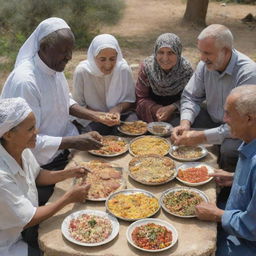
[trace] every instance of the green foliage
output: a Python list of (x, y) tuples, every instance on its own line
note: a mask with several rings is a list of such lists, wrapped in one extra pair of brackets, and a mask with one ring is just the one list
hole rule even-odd
[(92, 38), (98, 33), (100, 24), (115, 24), (119, 19), (121, 17), (124, 6), (124, 0), (39, 0), (41, 1), (35, 0), (0, 0), (0, 56), (7, 56), (11, 57), (16, 55), (17, 51), (25, 40), (41, 21), (49, 17), (59, 17), (64, 19), (70, 26), (76, 38), (76, 48), (82, 48), (88, 46)]

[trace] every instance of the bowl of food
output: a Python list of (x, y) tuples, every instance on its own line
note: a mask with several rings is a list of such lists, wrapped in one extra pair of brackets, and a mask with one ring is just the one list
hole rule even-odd
[(150, 252), (155, 252), (153, 253), (164, 251), (169, 249), (175, 245), (178, 239), (178, 233), (175, 227), (170, 223), (160, 219), (146, 218), (132, 223), (128, 228), (126, 234), (127, 239), (130, 244), (136, 248), (143, 251)]
[(139, 156), (151, 154), (161, 155), (162, 156), (167, 155), (171, 147), (169, 141), (164, 138), (156, 136), (141, 136), (134, 139), (130, 142), (129, 149), (130, 154), (134, 156)]
[(91, 247), (94, 246), (99, 246), (107, 243), (111, 241), (116, 237), (119, 232), (119, 224), (116, 218), (105, 212), (93, 210), (80, 210), (69, 215), (64, 219), (61, 226), (61, 230), (64, 237), (69, 241), (73, 243), (78, 245)]
[(197, 146), (172, 146), (169, 153), (171, 157), (179, 161), (195, 161), (201, 159), (207, 155), (208, 153), (207, 149), (203, 146), (199, 145)]
[(129, 145), (128, 141), (124, 138), (116, 136), (103, 136), (101, 143), (104, 145), (99, 149), (95, 150), (90, 150), (88, 151), (89, 153), (97, 156), (108, 157), (114, 157), (123, 154), (128, 151)]
[(178, 180), (186, 185), (191, 186), (199, 186), (205, 184), (209, 182), (214, 178), (209, 176), (209, 174), (214, 174), (214, 169), (210, 166), (206, 164), (202, 163), (192, 162), (188, 162), (190, 163), (185, 163), (181, 165), (177, 168), (178, 172), (176, 178)]
[(188, 218), (196, 217), (195, 212), (195, 206), (198, 205), (203, 202), (209, 202), (209, 200), (205, 193), (200, 190), (194, 188), (186, 187), (173, 187), (163, 192), (163, 193), (160, 199), (160, 202), (163, 209), (170, 214), (177, 217)]
[(144, 218), (150, 217), (157, 213), (160, 208), (160, 205), (155, 195), (145, 190), (139, 189), (128, 189), (124, 190), (118, 191), (109, 196), (105, 203), (107, 211), (114, 215), (116, 217), (123, 220), (129, 221), (133, 221)]
[(94, 160), (86, 162), (80, 162), (76, 164), (89, 170), (83, 177), (78, 178), (74, 178), (74, 185), (77, 184), (81, 185), (84, 184), (91, 184), (87, 195), (86, 200), (95, 201), (105, 201), (110, 194), (118, 190), (124, 189), (126, 187), (126, 183), (123, 174), (123, 168), (120, 167), (112, 163), (107, 162), (102, 160)]
[(171, 158), (152, 154), (153, 155), (146, 155), (135, 157), (129, 162), (128, 174), (131, 178), (140, 183), (147, 185), (155, 185), (164, 184), (170, 181), (175, 178), (177, 173), (174, 162)]
[(172, 132), (173, 128), (174, 127), (170, 124), (165, 122), (152, 122), (150, 123), (149, 123), (147, 128), (150, 133), (157, 136), (170, 136)]
[(127, 135), (133, 136), (137, 136), (145, 134), (147, 131), (147, 123), (143, 121), (139, 120), (139, 121), (126, 122), (122, 122), (120, 126), (117, 127), (118, 131), (119, 131), (124, 134)]

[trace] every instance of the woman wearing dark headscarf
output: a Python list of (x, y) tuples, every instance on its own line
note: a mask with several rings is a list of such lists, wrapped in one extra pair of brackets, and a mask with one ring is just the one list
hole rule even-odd
[(191, 65), (186, 59), (181, 56), (182, 46), (179, 37), (171, 33), (166, 33), (159, 36), (156, 41), (153, 56), (147, 57), (141, 65), (136, 86), (136, 111), (139, 118), (147, 122), (158, 121), (167, 121), (175, 125), (175, 121), (179, 122), (178, 118), (174, 121), (176, 110), (179, 110), (179, 103), (181, 94), (183, 90), (193, 73)]

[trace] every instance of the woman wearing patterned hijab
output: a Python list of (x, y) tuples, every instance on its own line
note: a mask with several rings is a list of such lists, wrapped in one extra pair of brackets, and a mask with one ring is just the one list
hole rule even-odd
[(1, 211), (0, 218), (0, 256), (35, 256), (42, 255), (37, 243), (37, 228), (39, 223), (53, 215), (59, 210), (69, 203), (84, 201), (90, 185), (76, 187), (65, 193), (62, 197), (48, 205), (38, 207), (38, 194), (36, 185), (43, 186), (53, 184), (67, 178), (84, 176), (86, 170), (82, 168), (76, 168), (57, 171), (53, 172), (41, 169), (30, 149), (35, 147), (37, 133), (35, 116), (29, 106), (23, 98), (12, 98), (0, 99), (0, 198), (0, 207)]
[(141, 66), (136, 85), (136, 111), (139, 118), (147, 122), (158, 121), (166, 121), (170, 122), (174, 125), (178, 124), (177, 115), (175, 120), (174, 114), (179, 108), (180, 97), (183, 90), (193, 73), (191, 65), (186, 59), (181, 56), (182, 46), (179, 37), (171, 33), (166, 33), (159, 36), (156, 41), (153, 55), (145, 59)]

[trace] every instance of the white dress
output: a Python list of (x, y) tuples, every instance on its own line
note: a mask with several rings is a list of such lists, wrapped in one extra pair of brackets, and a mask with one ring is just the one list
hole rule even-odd
[(40, 167), (32, 153), (29, 149), (25, 149), (22, 154), (23, 170), (0, 144), (0, 212), (0, 256), (27, 256), (28, 246), (22, 239), (21, 234), (25, 225), (30, 222), (35, 213), (38, 206), (38, 198), (35, 180), (40, 170)]

